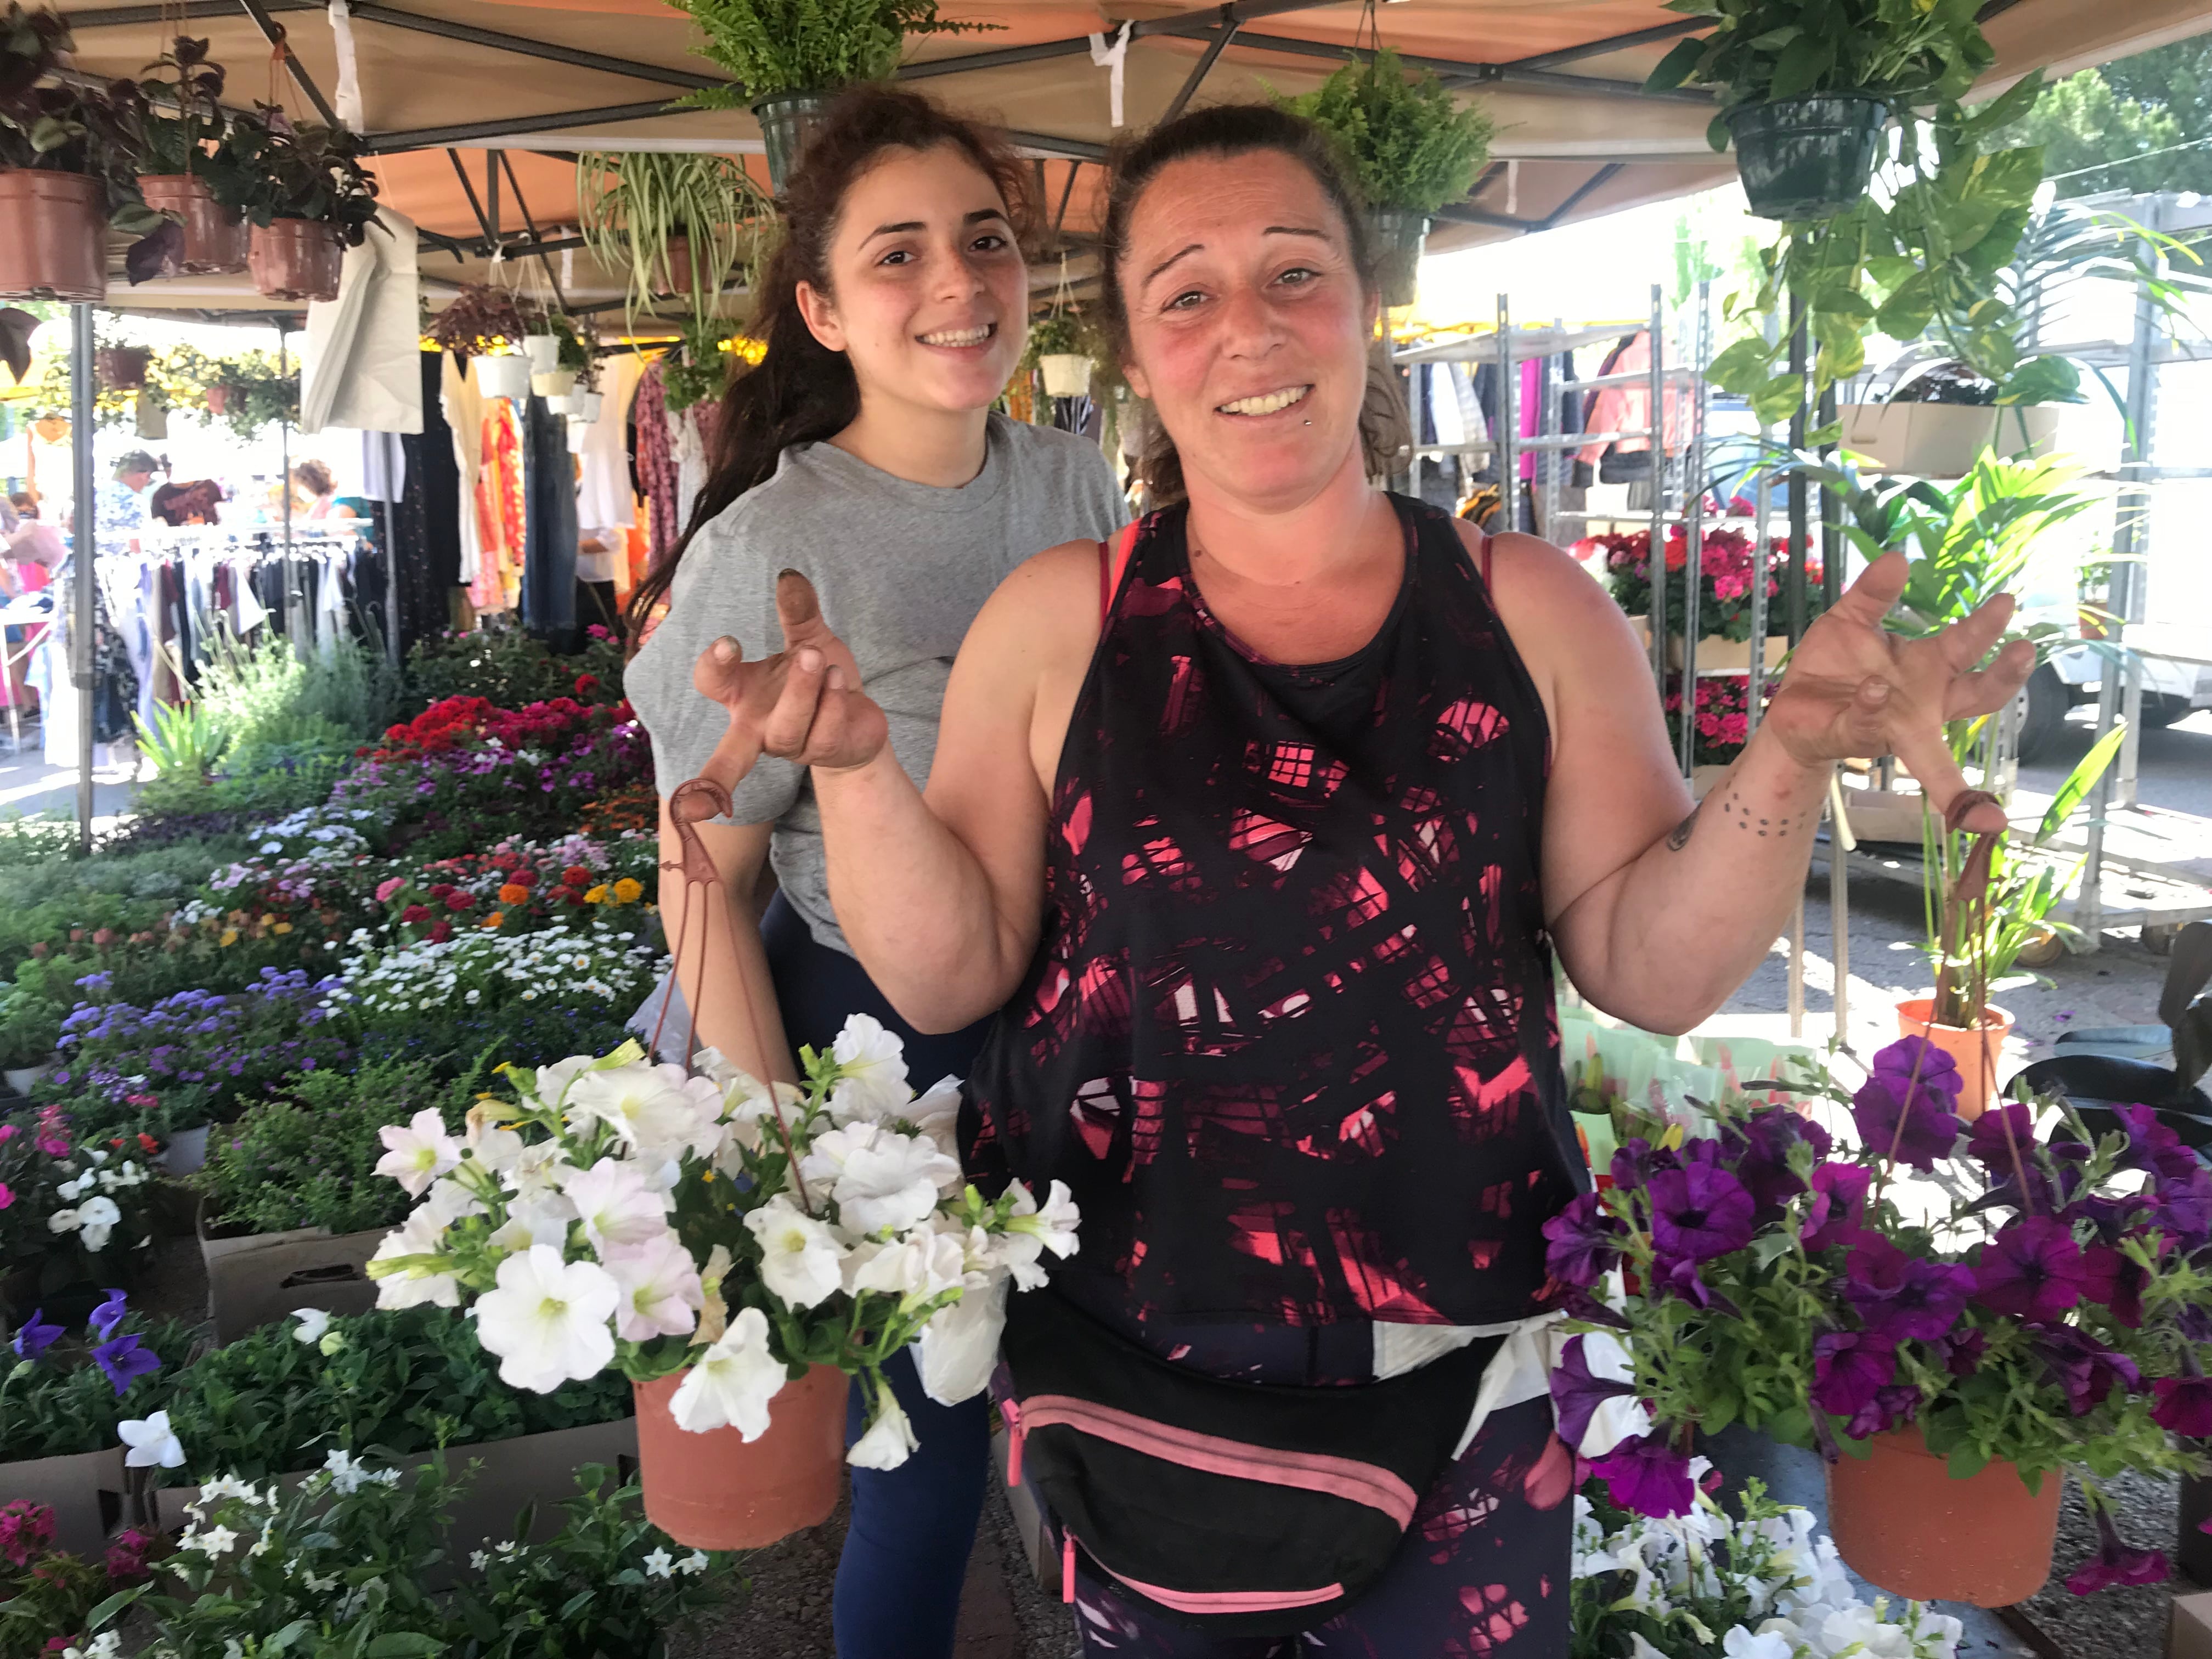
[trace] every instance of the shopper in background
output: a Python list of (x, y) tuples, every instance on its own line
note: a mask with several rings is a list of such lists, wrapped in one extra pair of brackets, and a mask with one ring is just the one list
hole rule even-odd
[(119, 457), (109, 481), (100, 488), (96, 502), (95, 534), (104, 542), (137, 549), (137, 533), (146, 526), (145, 494), (155, 474), (167, 469), (162, 462), (144, 450), (132, 450)]
[(626, 532), (620, 527), (580, 527), (576, 572), (575, 623), (583, 628), (595, 623), (611, 629), (619, 629), (622, 619), (617, 603), (616, 579), (618, 558), (627, 549)]

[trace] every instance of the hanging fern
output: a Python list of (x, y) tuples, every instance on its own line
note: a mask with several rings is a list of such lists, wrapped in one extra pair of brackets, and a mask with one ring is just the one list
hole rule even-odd
[(696, 90), (682, 101), (698, 108), (732, 108), (788, 93), (830, 91), (848, 84), (888, 78), (897, 69), (906, 36), (995, 30), (1001, 26), (950, 21), (939, 18), (937, 0), (673, 0), (701, 26), (706, 38), (703, 55), (734, 76), (736, 85)]
[(1461, 106), (1435, 74), (1424, 70), (1410, 80), (1395, 51), (1383, 47), (1365, 62), (1346, 64), (1312, 93), (1277, 101), (1323, 128), (1339, 142), (1370, 204), (1427, 214), (1464, 196), (1489, 154), (1495, 125), (1479, 106)]

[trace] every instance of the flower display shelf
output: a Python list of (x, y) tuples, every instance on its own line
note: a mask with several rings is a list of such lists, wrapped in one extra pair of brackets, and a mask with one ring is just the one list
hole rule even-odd
[[(1699, 638), (1695, 653), (1699, 674), (1747, 674), (1751, 659), (1750, 642), (1711, 635)], [(1786, 635), (1770, 635), (1765, 639), (1762, 665), (1768, 671), (1778, 670), (1789, 650), (1789, 641)], [(1684, 666), (1686, 653), (1683, 636), (1670, 635), (1668, 647), (1668, 667), (1679, 671)], [(1649, 618), (1644, 618), (1645, 641), (1648, 647)]]
[(386, 1235), (383, 1228), (335, 1236), (324, 1228), (296, 1229), (275, 1233), (225, 1236), (220, 1229), (210, 1231), (204, 1207), (197, 1229), (209, 1286), (209, 1312), (219, 1343), (229, 1343), (263, 1325), (278, 1321), (298, 1309), (313, 1308), (340, 1315), (362, 1314), (374, 1307), (377, 1291), (365, 1273), (365, 1265)]
[(120, 1445), (100, 1450), (0, 1463), (0, 1504), (23, 1500), (51, 1507), (54, 1512), (54, 1547), (74, 1553), (98, 1557), (108, 1534), (123, 1518), (128, 1481)]

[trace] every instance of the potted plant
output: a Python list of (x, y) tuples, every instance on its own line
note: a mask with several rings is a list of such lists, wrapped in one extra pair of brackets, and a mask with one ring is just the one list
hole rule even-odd
[[(2046, 388), (2033, 401), (1998, 405), (2000, 386), (1960, 359), (1947, 359), (1917, 365), (1900, 372), (1886, 399), (1840, 405), (1843, 446), (1889, 472), (1935, 480), (1954, 480), (1968, 475), (1984, 454), (1994, 453), (2014, 459), (2047, 455), (2056, 439), (2059, 404), (2083, 401), (2077, 386)], [(2057, 358), (2051, 361), (2071, 374), (2072, 366)]]
[(548, 398), (568, 398), (592, 363), (591, 338), (586, 325), (556, 310), (545, 313), (536, 331), (526, 336), (525, 347), (532, 366), (532, 391)]
[(297, 422), (299, 410), (299, 374), (296, 366), (282, 366), (274, 353), (257, 349), (208, 363), (202, 374), (202, 400), (210, 417), (222, 420), (240, 441), (253, 441), (270, 425)]
[(734, 367), (727, 346), (731, 331), (727, 325), (712, 323), (687, 329), (663, 358), (662, 372), (666, 408), (673, 415), (721, 398)]
[(1546, 1224), (1551, 1270), (1567, 1290), (1573, 1329), (1552, 1386), (1569, 1428), (1614, 1399), (1635, 1398), (1651, 1424), (1607, 1448), (1594, 1467), (1622, 1506), (1650, 1515), (1684, 1514), (1694, 1502), (1686, 1441), (1737, 1425), (1820, 1451), (1828, 1462), (1831, 1524), (1844, 1559), (1877, 1586), (1916, 1598), (2006, 1605), (2033, 1595), (2049, 1574), (2063, 1474), (2072, 1473), (2097, 1512), (2105, 1547), (2069, 1583), (2076, 1592), (2165, 1576), (2164, 1560), (2121, 1545), (2097, 1481), (2125, 1471), (2198, 1471), (2197, 1441), (2212, 1430), (2212, 1384), (2197, 1363), (2212, 1224), (2212, 1174), (2146, 1109), (2123, 1115), (2123, 1130), (2097, 1137), (2054, 1098), (2007, 1101), (1968, 1127), (1956, 1111), (1965, 1079), (1941, 1049), (1910, 1036), (1881, 1051), (1855, 1091), (1831, 1079), (1820, 1093), (1853, 1119), (1850, 1146), (1789, 1104), (1626, 1120), (1604, 1185)]
[[(1696, 659), (1699, 670), (1749, 670), (1755, 544), (1750, 533), (1717, 523), (1704, 532), (1698, 573), (1699, 634)], [(1586, 538), (1576, 550), (1578, 557), (1600, 560), (1602, 576), (1623, 612), (1644, 621), (1647, 644), (1650, 623), (1650, 532), (1646, 530), (1632, 532), (1604, 532)], [(1686, 624), (1686, 583), (1680, 575), (1688, 563), (1688, 530), (1678, 524), (1668, 529), (1664, 556), (1668, 576), (1666, 626), (1670, 665), (1679, 671), (1685, 662), (1684, 632)], [(1759, 647), (1765, 669), (1778, 669), (1787, 647), (1787, 635), (1774, 632), (1782, 574), (1790, 556), (1787, 538), (1771, 540), (1764, 560), (1769, 632)], [(1825, 608), (1821, 558), (1816, 552), (1807, 553), (1808, 615), (1818, 616)]]
[(1346, 64), (1313, 92), (1285, 100), (1285, 106), (1315, 121), (1336, 139), (1368, 203), (1378, 249), (1384, 304), (1395, 307), (1414, 302), (1419, 262), (1431, 219), (1439, 207), (1464, 197), (1489, 154), (1494, 124), (1479, 105), (1459, 103), (1433, 72), (1423, 69), (1409, 77), (1395, 50), (1380, 48), (1361, 63)]
[(702, 325), (715, 315), (724, 283), (733, 270), (758, 264), (774, 233), (775, 205), (736, 160), (726, 156), (654, 152), (585, 155), (578, 161), (580, 230), (589, 253), (605, 269), (625, 276), (627, 314), (633, 327), (661, 296), (689, 295), (694, 323)]
[(58, 1003), (25, 989), (11, 994), (0, 1006), (0, 1061), (4, 1061), (4, 1074), (9, 1088), (18, 1095), (27, 1095), (52, 1067), (64, 1012)]
[[(76, 301), (98, 301), (106, 297), (106, 232), (115, 197), (110, 176), (123, 159), (120, 119), (106, 91), (87, 92), (56, 80), (74, 45), (65, 18), (50, 10), (30, 11), (11, 0), (0, 21), (0, 295)], [(117, 209), (121, 219), (139, 216)]]
[(6, 1300), (18, 1315), (33, 1302), (57, 1310), (98, 1300), (88, 1287), (131, 1279), (151, 1241), (150, 1210), (155, 1192), (150, 1149), (139, 1140), (115, 1135), (94, 1142), (76, 1132), (62, 1105), (51, 1102), (33, 1113), (0, 1124), (0, 1182), (10, 1193), (10, 1203), (0, 1211), (0, 1243), (7, 1245)]
[(150, 69), (170, 71), (167, 78), (154, 76), (126, 85), (131, 158), (140, 198), (168, 222), (136, 244), (126, 258), (126, 270), (134, 284), (157, 275), (234, 273), (247, 269), (250, 234), (236, 204), (247, 190), (221, 100), (227, 72), (207, 57), (208, 41), (179, 35)]
[(319, 125), (296, 125), (278, 107), (264, 105), (233, 119), (232, 141), (239, 163), (239, 207), (252, 223), (249, 260), (258, 290), (265, 297), (289, 301), (336, 299), (344, 248), (360, 246), (376, 213), (376, 185), (362, 164), (357, 135)]
[(465, 285), (427, 325), (426, 337), (453, 354), (465, 365), (471, 362), (479, 392), (487, 398), (525, 398), (531, 393), (532, 361), (524, 352), (524, 342), (536, 331), (544, 330), (544, 314), (536, 302), (495, 283)]
[(1093, 362), (1088, 349), (1083, 318), (1073, 307), (1056, 307), (1031, 325), (1024, 356), (1026, 365), (1041, 369), (1046, 394), (1052, 397), (1078, 397), (1088, 394)]
[(469, 1304), (471, 1329), (514, 1386), (538, 1390), (618, 1370), (636, 1389), (647, 1514), (673, 1537), (700, 1547), (753, 1547), (826, 1518), (837, 1498), (848, 1376), (863, 1381), (869, 1427), (847, 1455), (858, 1467), (896, 1468), (917, 1443), (879, 1368), (890, 1355), (914, 1342), (931, 1396), (951, 1402), (980, 1392), (993, 1363), (1008, 1278), (1040, 1283), (1039, 1253), (1074, 1249), (1074, 1207), (1057, 1186), (1042, 1210), (1018, 1183), (992, 1203), (965, 1185), (947, 1146), (958, 1092), (944, 1084), (918, 1100), (906, 1085), (899, 1042), (866, 1016), (854, 1017), (829, 1055), (802, 1050), (807, 1086), (767, 1088), (708, 1055), (708, 1077), (647, 1063), (635, 1041), (604, 1058), (570, 1058), (532, 1076), (508, 1070), (514, 1099), (482, 1102), (458, 1136), (431, 1111), (388, 1130), (385, 1170), (424, 1202), (370, 1262), (383, 1305)]
[[(57, 1544), (60, 1513), (52, 1506), (27, 1498), (0, 1504), (0, 1655), (100, 1652), (88, 1633), (92, 1613), (106, 1597), (146, 1580), (147, 1559), (156, 1540), (136, 1528), (124, 1529), (95, 1560), (106, 1540), (99, 1534), (71, 1549)], [(119, 1503), (123, 1495), (119, 1486), (111, 1495)]]
[(99, 346), (95, 351), (95, 367), (103, 388), (113, 392), (137, 392), (144, 388), (152, 357), (150, 347), (109, 344)]
[(1880, 151), (1880, 137), (1893, 112), (1936, 101), (1957, 103), (1996, 59), (1970, 5), (1941, 4), (1900, 8), (1875, 0), (1851, 0), (1810, 9), (1789, 0), (1686, 0), (1675, 9), (1716, 21), (1712, 33), (1679, 41), (1652, 71), (1646, 86), (1657, 91), (1694, 82), (1719, 88), (1722, 105), (1708, 134), (1714, 149), (1724, 149), (1732, 133), (1751, 210), (1765, 217), (1790, 220), (1832, 217), (1863, 197)]
[(836, 90), (849, 84), (890, 79), (897, 69), (907, 37), (982, 31), (1001, 26), (949, 21), (939, 16), (937, 0), (679, 0), (679, 7), (699, 25), (706, 39), (702, 54), (731, 74), (734, 84), (692, 92), (684, 101), (696, 108), (750, 107), (762, 128), (772, 187), (779, 195)]

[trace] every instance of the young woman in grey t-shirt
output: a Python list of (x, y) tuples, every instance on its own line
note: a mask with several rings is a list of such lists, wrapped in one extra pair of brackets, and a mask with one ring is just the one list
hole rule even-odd
[[(700, 770), (728, 728), (727, 711), (693, 690), (693, 664), (723, 635), (770, 651), (781, 643), (774, 587), (786, 568), (807, 575), (870, 696), (886, 710), (894, 753), (918, 786), (927, 781), (945, 682), (967, 629), (1001, 579), (1042, 548), (1112, 534), (1127, 516), (1111, 471), (1096, 445), (991, 413), (1024, 349), (1029, 287), (1018, 240), (1027, 208), (1024, 165), (982, 132), (914, 94), (860, 88), (838, 100), (787, 187), (785, 236), (765, 281), (755, 325), (769, 343), (765, 358), (729, 386), (715, 465), (684, 538), (633, 596), (634, 628), (668, 605), (626, 674), (626, 690), (652, 736), (661, 795), (664, 866), (679, 859), (665, 797)], [(732, 820), (701, 827), (731, 902), (708, 921), (703, 981), (686, 939), (684, 989), (697, 989), (697, 1039), (757, 1075), (793, 1079), (796, 1045), (827, 1051), (849, 1014), (870, 1013), (903, 1039), (909, 1079), (918, 1089), (966, 1071), (989, 1022), (933, 1036), (907, 1026), (851, 956), (829, 902), (820, 823), (805, 768), (765, 760), (735, 790)], [(839, 1659), (938, 1659), (951, 1655), (958, 1597), (988, 1473), (988, 1404), (981, 1397), (953, 1408), (929, 1401), (906, 1355), (885, 1367), (921, 1445), (896, 1470), (854, 1469), (851, 1518), (834, 1605)], [(650, 1006), (637, 1023), (683, 1043), (688, 1011)], [(663, 915), (681, 915), (680, 877), (663, 878)], [(759, 903), (772, 865), (777, 891)]]

